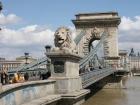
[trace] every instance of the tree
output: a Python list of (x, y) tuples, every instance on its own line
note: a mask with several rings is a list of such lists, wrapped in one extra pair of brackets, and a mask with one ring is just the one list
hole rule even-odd
[(2, 3), (2, 2), (0, 0), (0, 13), (3, 8)]

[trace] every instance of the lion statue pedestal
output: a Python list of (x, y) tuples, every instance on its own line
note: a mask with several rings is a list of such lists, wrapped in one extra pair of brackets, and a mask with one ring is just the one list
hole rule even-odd
[[(69, 29), (64, 27), (60, 27), (55, 33), (55, 44), (56, 48), (53, 48), (50, 53), (47, 54), (47, 55), (51, 60), (52, 68), (51, 75), (50, 79), (56, 80), (56, 93), (61, 94), (62, 94), (62, 98), (64, 98), (62, 103), (60, 104), (62, 105), (72, 105), (76, 103), (83, 102), (84, 102), (84, 96), (89, 93), (89, 90), (83, 89), (82, 87), (82, 83), (81, 78), (79, 75), (79, 62), (81, 58), (76, 52), (76, 47), (73, 42), (70, 36), (71, 34)], [(78, 99), (81, 98), (80, 100)], [(68, 103), (69, 101), (69, 104)]]

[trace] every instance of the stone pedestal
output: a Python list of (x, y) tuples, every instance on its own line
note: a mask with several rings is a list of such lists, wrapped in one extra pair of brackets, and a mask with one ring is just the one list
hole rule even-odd
[[(62, 96), (62, 100), (60, 101), (61, 105), (63, 105), (68, 100), (73, 103), (66, 104), (69, 105), (73, 105), (78, 102), (79, 103), (84, 102), (84, 99), (85, 95), (89, 93), (89, 90), (83, 89), (82, 88), (82, 84), (81, 77), (79, 75), (79, 60), (82, 58), (76, 54), (70, 53), (71, 52), (66, 52), (62, 50), (59, 51), (51, 52), (48, 54), (46, 55), (51, 59), (52, 67), (51, 75), (50, 79), (52, 79), (56, 81), (56, 93), (61, 94)], [(76, 104), (79, 105), (81, 104)], [(81, 100), (83, 101), (80, 101)]]
[(57, 81), (56, 84), (56, 91), (57, 93), (61, 93), (63, 94), (72, 92), (76, 91), (80, 91), (78, 90), (82, 89), (81, 77), (79, 75), (79, 63), (78, 63), (81, 58), (81, 57), (75, 54), (62, 52), (52, 52), (47, 55), (50, 59), (51, 57), (52, 69), (51, 74), (51, 78), (49, 78)]

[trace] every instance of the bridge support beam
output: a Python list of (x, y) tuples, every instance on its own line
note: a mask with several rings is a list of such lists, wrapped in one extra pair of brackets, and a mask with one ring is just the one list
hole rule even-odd
[(81, 57), (76, 54), (70, 53), (64, 51), (56, 52), (51, 52), (48, 54), (47, 55), (51, 60), (52, 65), (51, 78), (49, 79), (57, 81), (56, 82), (55, 88), (57, 93), (62, 95), (62, 100), (60, 100), (58, 105), (79, 105), (83, 103), (85, 95), (89, 93), (89, 90), (83, 89), (82, 88), (81, 76), (80, 78), (79, 74), (79, 63), (78, 63), (81, 58)]

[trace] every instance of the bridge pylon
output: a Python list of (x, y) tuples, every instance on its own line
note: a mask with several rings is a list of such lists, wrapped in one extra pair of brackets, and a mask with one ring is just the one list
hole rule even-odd
[[(79, 35), (82, 31), (86, 31), (84, 35), (82, 35), (82, 38), (79, 38), (82, 39), (78, 41), (77, 44), (78, 53), (82, 56), (88, 55), (90, 53), (90, 49), (89, 49), (93, 41), (98, 40), (100, 40), (99, 34), (107, 29), (108, 33), (107, 37), (106, 37), (104, 42), (103, 43), (104, 56), (107, 63), (108, 61), (108, 63), (112, 62), (112, 63), (117, 65), (118, 59), (119, 61), (118, 46), (118, 36), (117, 38), (118, 32), (118, 25), (119, 25), (121, 21), (120, 17), (119, 17), (117, 12), (104, 12), (102, 13), (84, 13), (75, 15), (76, 17), (76, 19), (71, 21), (74, 23), (74, 24), (76, 28), (76, 36), (77, 34), (76, 39), (78, 39), (77, 37), (80, 37)], [(111, 63), (110, 65), (112, 65)]]

